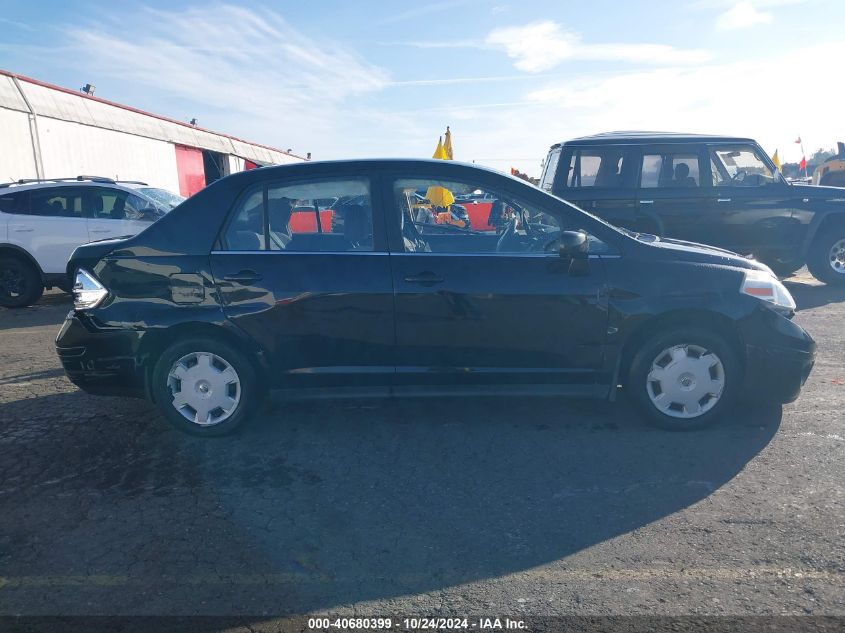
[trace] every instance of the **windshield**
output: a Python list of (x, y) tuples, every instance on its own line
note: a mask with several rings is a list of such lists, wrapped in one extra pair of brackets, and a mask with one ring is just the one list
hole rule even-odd
[(761, 186), (774, 183), (779, 180), (754, 147), (750, 146), (713, 147), (710, 152), (713, 186)]
[(164, 206), (166, 211), (167, 210), (174, 208), (183, 202), (187, 198), (173, 193), (164, 189), (152, 187), (144, 187), (138, 189), (138, 191), (160, 205)]

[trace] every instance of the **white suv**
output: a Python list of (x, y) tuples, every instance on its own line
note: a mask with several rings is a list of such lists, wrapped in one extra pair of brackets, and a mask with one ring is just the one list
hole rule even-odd
[(73, 250), (79, 245), (97, 240), (137, 234), (172, 208), (172, 204), (157, 200), (143, 190), (149, 189), (144, 183), (116, 182), (107, 178), (81, 177), (70, 179), (23, 181), (0, 185), (0, 306), (21, 307), (32, 304), (39, 299), (45, 288), (57, 287), (70, 291), (66, 265)]

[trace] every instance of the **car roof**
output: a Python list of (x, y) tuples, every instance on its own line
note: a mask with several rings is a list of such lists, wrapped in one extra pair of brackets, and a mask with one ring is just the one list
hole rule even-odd
[(45, 188), (78, 187), (98, 187), (115, 188), (123, 190), (131, 190), (145, 185), (145, 183), (130, 181), (116, 181), (104, 178), (93, 178), (71, 179), (64, 179), (29, 181), (25, 180), (6, 183), (0, 183), (0, 190), (17, 191), (35, 190)]
[(352, 159), (298, 162), (282, 165), (263, 166), (258, 168), (233, 174), (226, 177), (249, 176), (256, 174), (265, 174), (276, 173), (280, 176), (297, 173), (308, 174), (329, 174), (335, 170), (349, 173), (357, 171), (378, 170), (399, 170), (412, 169), (416, 167), (437, 168), (451, 170), (458, 172), (466, 170), (480, 171), (499, 177), (504, 177), (524, 184), (524, 181), (504, 172), (473, 163), (467, 163), (459, 161), (421, 158), (370, 158), (368, 159)]
[(701, 142), (733, 142), (756, 143), (752, 138), (705, 134), (672, 132), (646, 131), (614, 131), (574, 138), (567, 141), (555, 144), (551, 148), (556, 148), (569, 144), (586, 145), (624, 144), (644, 144), (659, 143), (663, 144)]

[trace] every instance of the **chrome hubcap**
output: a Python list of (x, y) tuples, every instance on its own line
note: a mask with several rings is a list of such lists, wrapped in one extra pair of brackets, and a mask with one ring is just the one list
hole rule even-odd
[(646, 389), (650, 400), (658, 410), (671, 417), (687, 419), (697, 417), (704, 414), (715, 406), (722, 394), (725, 382), (724, 366), (716, 354), (700, 346), (692, 345), (678, 345), (666, 349), (659, 353), (652, 363), (647, 379)]
[(835, 243), (830, 249), (829, 258), (831, 268), (836, 272), (840, 274), (845, 274), (845, 239), (841, 239)]
[(186, 420), (201, 426), (210, 426), (218, 424), (229, 418), (237, 408), (241, 395), (239, 376), (233, 367), (221, 357), (208, 352), (192, 352), (177, 360), (171, 368), (167, 379), (168, 387), (173, 398), (172, 405)]

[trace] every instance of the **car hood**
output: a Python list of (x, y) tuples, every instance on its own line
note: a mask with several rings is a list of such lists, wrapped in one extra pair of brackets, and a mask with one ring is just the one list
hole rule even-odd
[(799, 184), (790, 185), (795, 188), (800, 196), (815, 201), (836, 202), (845, 203), (845, 187), (819, 186)]
[(659, 241), (649, 242), (643, 242), (648, 247), (657, 249), (676, 260), (694, 263), (712, 264), (754, 270), (771, 271), (766, 265), (752, 259), (727, 250), (703, 244), (668, 238), (660, 238)]

